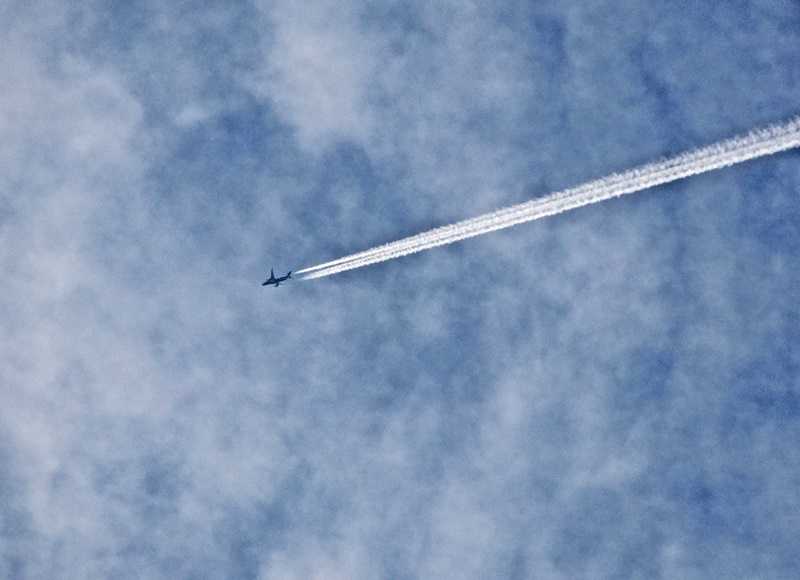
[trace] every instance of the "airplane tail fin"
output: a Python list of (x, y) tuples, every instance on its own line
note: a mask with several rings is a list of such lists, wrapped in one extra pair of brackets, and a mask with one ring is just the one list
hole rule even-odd
[(292, 271), (289, 271), (287, 275), (287, 279), (290, 278), (291, 278)]

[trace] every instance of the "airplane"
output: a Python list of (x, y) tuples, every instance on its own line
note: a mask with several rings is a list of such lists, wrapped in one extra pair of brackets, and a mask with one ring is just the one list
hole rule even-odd
[(262, 283), (262, 286), (273, 285), (277, 288), (281, 282), (285, 281), (291, 278), (291, 270), (285, 276), (276, 278), (274, 275), (273, 269), (271, 269), (270, 276), (266, 281)]

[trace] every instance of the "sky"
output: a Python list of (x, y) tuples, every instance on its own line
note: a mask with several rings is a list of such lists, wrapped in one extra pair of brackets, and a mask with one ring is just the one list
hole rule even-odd
[(797, 578), (800, 574), (800, 312), (800, 151), (790, 151), (415, 255), (317, 280), (260, 287), (269, 267), (282, 274), (723, 139), (800, 114), (800, 3), (788, 0), (664, 3), (639, 0), (364, 2), (333, 0), (192, 3), (8, 0), (0, 3), (0, 370), (0, 579), (98, 578), (391, 579), (436, 578)]

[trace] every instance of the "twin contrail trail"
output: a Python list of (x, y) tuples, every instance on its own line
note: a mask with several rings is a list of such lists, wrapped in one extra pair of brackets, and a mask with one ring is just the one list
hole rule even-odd
[(296, 272), (301, 279), (314, 279), (392, 259), (541, 218), (674, 181), (800, 146), (800, 116), (788, 122), (764, 128), (667, 159), (645, 165), (526, 202), (452, 224), (440, 227), (331, 261), (305, 268)]

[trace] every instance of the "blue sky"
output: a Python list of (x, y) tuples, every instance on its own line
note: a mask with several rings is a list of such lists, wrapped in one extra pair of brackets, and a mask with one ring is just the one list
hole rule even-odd
[(800, 175), (798, 151), (784, 153), (432, 251), (315, 281), (262, 289), (264, 272), (297, 269), (792, 117), (800, 111), (800, 4), (788, 1), (657, 3), (643, 1), (368, 3), (323, 0), (226, 3), (12, 2), (0, 9), (0, 265), (0, 578), (44, 578), (797, 578), (800, 522), (800, 305)]

